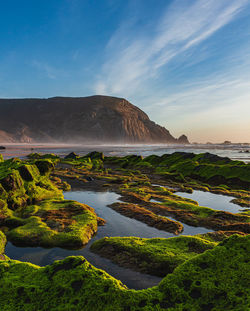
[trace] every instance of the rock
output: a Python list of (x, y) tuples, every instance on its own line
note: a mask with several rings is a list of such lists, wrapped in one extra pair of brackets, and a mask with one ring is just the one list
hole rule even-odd
[(74, 152), (72, 152), (70, 153), (63, 158), (65, 159), (75, 159), (79, 156)]
[(182, 135), (177, 139), (177, 143), (184, 144), (190, 144), (186, 135), (182, 134), (184, 135)]
[(101, 152), (94, 151), (89, 153), (85, 156), (88, 157), (92, 160), (94, 159), (99, 160), (97, 159), (104, 160), (104, 154)]
[[(78, 98), (62, 97), (56, 97), (45, 99), (0, 99), (0, 141), (5, 142), (57, 142), (70, 143), (74, 142), (83, 143), (169, 143), (180, 143), (171, 135), (167, 129), (150, 120), (147, 114), (123, 98), (119, 98), (107, 96), (91, 96)], [(188, 143), (184, 136), (181, 143)]]
[(42, 175), (49, 174), (54, 168), (54, 164), (49, 160), (39, 160), (35, 161), (35, 164), (39, 170), (41, 174)]
[(87, 176), (86, 179), (88, 181), (93, 181), (94, 180), (91, 176)]
[[(42, 311), (53, 310), (70, 310), (101, 311), (114, 310), (118, 311), (151, 310), (197, 310), (201, 311), (216, 310), (249, 310), (249, 252), (249, 236), (242, 237), (235, 235), (225, 240), (212, 249), (197, 255), (181, 264), (172, 273), (165, 276), (157, 286), (142, 290), (130, 290), (121, 282), (112, 277), (105, 272), (94, 267), (82, 256), (72, 256), (49, 265), (42, 267), (14, 260), (0, 261), (0, 310), (11, 310), (38, 310)], [(144, 256), (138, 260), (143, 263)]]

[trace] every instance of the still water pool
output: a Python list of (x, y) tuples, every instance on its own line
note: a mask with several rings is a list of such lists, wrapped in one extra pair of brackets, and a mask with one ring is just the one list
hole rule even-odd
[[(48, 249), (39, 247), (17, 247), (9, 242), (6, 247), (6, 255), (13, 259), (30, 262), (42, 266), (50, 264), (56, 260), (60, 260), (71, 255), (75, 256), (80, 255), (84, 256), (90, 263), (99, 268), (104, 270), (114, 277), (120, 280), (130, 288), (139, 289), (151, 287), (159, 283), (161, 278), (137, 272), (120, 267), (109, 260), (101, 257), (98, 255), (90, 252), (90, 246), (94, 241), (106, 236), (134, 236), (144, 238), (151, 238), (158, 237), (165, 238), (174, 236), (173, 234), (150, 227), (143, 223), (136, 220), (124, 216), (116, 212), (107, 206), (108, 205), (119, 200), (119, 195), (115, 193), (111, 192), (77, 191), (64, 192), (65, 199), (74, 200), (87, 204), (95, 209), (98, 216), (104, 218), (107, 223), (103, 226), (98, 228), (98, 232), (85, 247), (79, 250), (67, 250), (59, 248)], [(184, 228), (183, 234), (193, 235), (200, 233), (204, 233), (212, 231), (201, 227), (194, 227), (183, 224)], [(202, 205), (207, 206), (206, 202), (211, 203), (209, 198), (200, 201), (195, 195), (190, 198), (198, 201)], [(218, 195), (214, 195), (214, 205), (222, 206), (222, 201), (216, 199)], [(175, 193), (182, 196), (190, 194)], [(231, 200), (228, 196), (225, 200)]]

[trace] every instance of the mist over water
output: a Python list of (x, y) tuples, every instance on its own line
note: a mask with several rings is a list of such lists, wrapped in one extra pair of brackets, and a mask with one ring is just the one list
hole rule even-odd
[(184, 152), (203, 153), (207, 152), (215, 154), (219, 156), (231, 158), (233, 160), (240, 160), (249, 163), (250, 161), (250, 144), (207, 144), (192, 144), (188, 145), (174, 144), (159, 144), (155, 145), (151, 144), (123, 144), (119, 145), (103, 144), (60, 144), (42, 143), (44, 144), (2, 144), (7, 148), (0, 151), (5, 159), (13, 157), (24, 157), (30, 153), (36, 152), (39, 153), (53, 153), (60, 156), (64, 156), (73, 151), (81, 156), (92, 151), (102, 151), (107, 156), (123, 156), (133, 154), (141, 155), (144, 157), (153, 154), (160, 156), (164, 154), (170, 154), (174, 152)]

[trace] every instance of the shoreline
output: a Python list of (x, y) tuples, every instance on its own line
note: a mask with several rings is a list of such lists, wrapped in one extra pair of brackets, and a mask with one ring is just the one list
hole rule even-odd
[(19, 143), (10, 143), (0, 144), (7, 149), (0, 150), (0, 154), (2, 154), (4, 159), (8, 159), (14, 157), (18, 157), (25, 158), (28, 154), (36, 152), (44, 154), (49, 153), (53, 153), (60, 156), (66, 156), (69, 152), (74, 151), (81, 155), (87, 154), (89, 152), (95, 150), (103, 152), (106, 155), (114, 155), (118, 156), (134, 154), (145, 156), (152, 154), (161, 155), (165, 153), (172, 153), (176, 151), (186, 152), (201, 153), (209, 152), (224, 157), (228, 157), (233, 160), (239, 160), (249, 164), (250, 160), (250, 144), (237, 144), (231, 145), (219, 144), (215, 145), (205, 144), (191, 144), (187, 145), (175, 144), (147, 144), (113, 145), (102, 144), (97, 145), (79, 144), (57, 144), (39, 143), (35, 144)]

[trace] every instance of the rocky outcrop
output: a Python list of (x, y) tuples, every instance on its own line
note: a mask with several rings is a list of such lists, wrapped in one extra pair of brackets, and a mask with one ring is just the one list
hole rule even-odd
[(177, 140), (178, 143), (183, 144), (190, 144), (186, 135), (185, 136), (184, 134), (180, 136)]
[(120, 98), (105, 96), (93, 96), (89, 97), (72, 98), (66, 97), (56, 97), (45, 99), (0, 99), (0, 142), (55, 142), (74, 143), (74, 142), (97, 143), (179, 143), (183, 141), (187, 143), (186, 135), (182, 135), (178, 140), (171, 135), (167, 129), (151, 121), (147, 115), (141, 110), (124, 99)]

